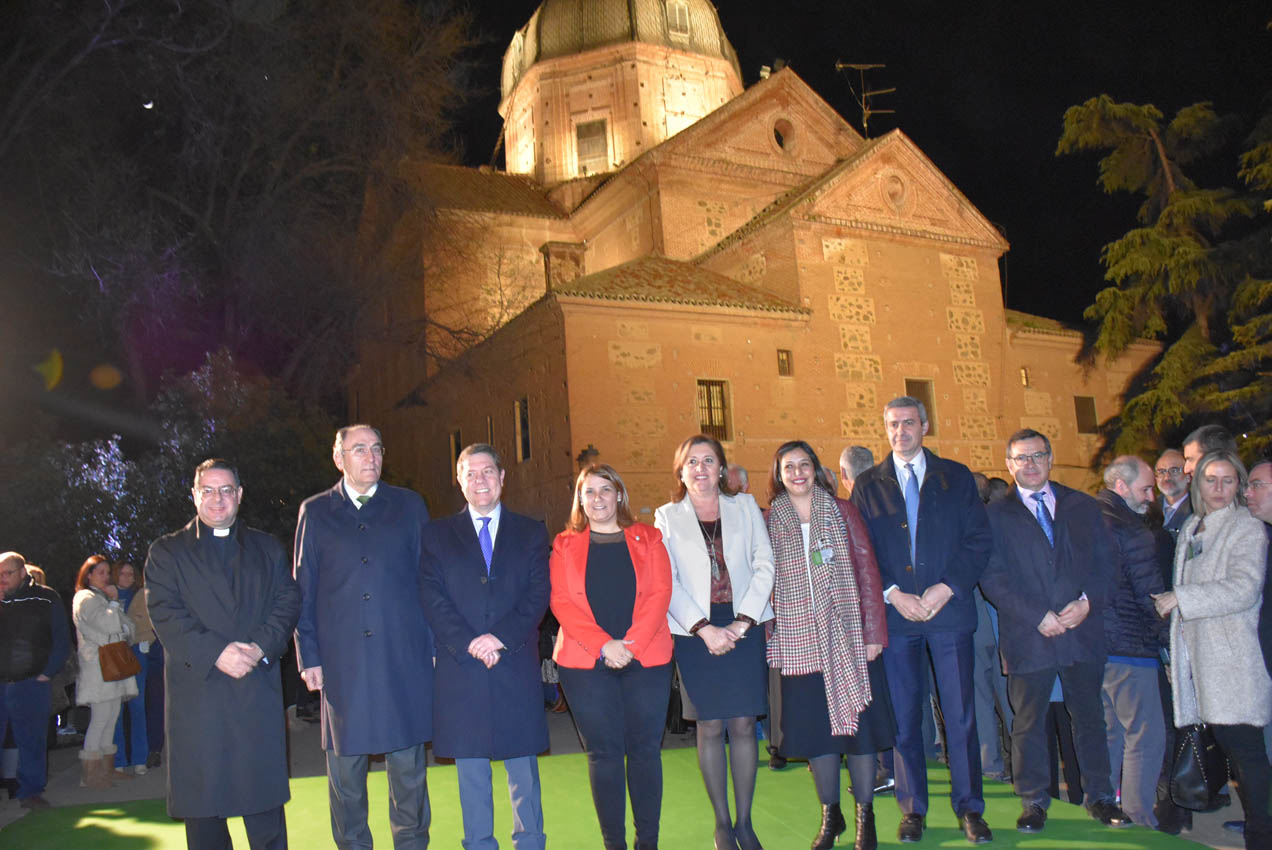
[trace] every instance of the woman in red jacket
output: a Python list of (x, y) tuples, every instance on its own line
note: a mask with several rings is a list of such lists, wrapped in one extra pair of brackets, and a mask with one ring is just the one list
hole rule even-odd
[(855, 506), (834, 497), (834, 489), (810, 444), (798, 439), (779, 446), (774, 458), (770, 482), (771, 503), (767, 520), (775, 561), (774, 630), (768, 645), (768, 663), (781, 672), (783, 754), (808, 759), (822, 808), (822, 824), (811, 850), (828, 850), (847, 826), (840, 809), (840, 761), (845, 755), (856, 802), (855, 850), (875, 850), (877, 842), (872, 805), (876, 752), (893, 747), (896, 729), (880, 652), (888, 641), (880, 575), (866, 526)]
[(630, 792), (637, 850), (656, 850), (658, 837), (662, 790), (661, 743), (670, 692), (672, 641), (666, 617), (671, 594), (671, 567), (659, 530), (633, 519), (625, 486), (615, 469), (605, 464), (591, 464), (578, 475), (568, 528), (556, 537), (551, 558), (551, 608), (560, 625), (553, 656), (559, 668), (560, 680), (587, 753), (593, 798), (606, 850), (625, 848), (625, 803)]

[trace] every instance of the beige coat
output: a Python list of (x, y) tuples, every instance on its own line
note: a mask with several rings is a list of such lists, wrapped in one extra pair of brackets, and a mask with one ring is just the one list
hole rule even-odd
[[(1266, 725), (1272, 721), (1272, 682), (1265, 667), (1256, 631), (1266, 570), (1267, 541), (1261, 520), (1253, 518), (1246, 507), (1235, 505), (1206, 515), (1204, 532), (1197, 536), (1198, 516), (1189, 517), (1179, 534), (1175, 556), (1175, 591), (1178, 604), (1171, 621), (1172, 686), (1176, 726), (1200, 723)], [(1190, 559), (1186, 557), (1190, 545), (1199, 536), (1203, 551)]]
[[(734, 613), (748, 615), (758, 623), (774, 617), (770, 601), (775, 575), (773, 554), (766, 524), (754, 498), (748, 494), (741, 493), (733, 496), (719, 495), (719, 506), (725, 562), (732, 587)], [(672, 566), (673, 587), (668, 617), (671, 633), (683, 636), (701, 619), (710, 619), (711, 573), (708, 552), (691, 500), (686, 495), (681, 501), (664, 504), (655, 511), (655, 525), (661, 532)]]
[(77, 592), (73, 600), (73, 621), (77, 629), (79, 668), (76, 692), (77, 704), (84, 705), (108, 701), (118, 698), (128, 699), (138, 694), (135, 675), (120, 681), (107, 682), (102, 679), (98, 650), (101, 645), (119, 640), (131, 641), (133, 625), (117, 602), (112, 601), (101, 591), (88, 588)]

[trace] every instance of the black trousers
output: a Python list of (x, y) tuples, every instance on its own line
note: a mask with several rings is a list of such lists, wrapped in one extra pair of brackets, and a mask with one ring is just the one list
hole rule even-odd
[[(288, 846), (284, 807), (280, 806), (263, 812), (242, 816), (251, 850), (287, 850)], [(185, 827), (188, 850), (233, 850), (226, 818), (218, 817), (185, 818)]]
[(1104, 662), (1100, 660), (1022, 674), (1008, 674), (1008, 692), (1015, 713), (1012, 731), (1013, 786), (1023, 805), (1036, 805), (1046, 810), (1049, 804), (1048, 713), (1050, 696), (1056, 677), (1060, 678), (1065, 706), (1072, 721), (1075, 754), (1081, 777), (1084, 804), (1089, 807), (1096, 802), (1113, 800), (1102, 697)]
[(1218, 743), (1228, 757), (1229, 765), (1245, 815), (1245, 847), (1263, 850), (1272, 846), (1272, 820), (1269, 816), (1269, 789), (1272, 773), (1267, 760), (1261, 728), (1251, 725), (1219, 725), (1212, 724), (1211, 728)]
[(634, 660), (621, 670), (611, 670), (600, 661), (593, 670), (559, 667), (560, 680), (588, 756), (590, 785), (605, 848), (625, 848), (625, 801), (630, 793), (637, 847), (657, 847), (662, 794), (661, 744), (670, 691), (671, 663), (645, 668)]

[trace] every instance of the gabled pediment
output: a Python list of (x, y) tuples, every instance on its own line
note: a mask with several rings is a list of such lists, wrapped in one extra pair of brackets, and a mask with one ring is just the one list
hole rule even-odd
[(855, 156), (835, 168), (790, 207), (792, 216), (879, 231), (888, 231), (1007, 250), (1008, 244), (1001, 234), (913, 142), (898, 129), (874, 141)]
[(658, 156), (718, 160), (755, 167), (809, 174), (820, 172), (859, 149), (863, 143), (861, 136), (793, 71), (786, 68), (763, 80), (654, 149)]

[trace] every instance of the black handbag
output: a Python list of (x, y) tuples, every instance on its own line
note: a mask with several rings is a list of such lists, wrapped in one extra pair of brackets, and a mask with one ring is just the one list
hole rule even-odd
[(1170, 777), (1169, 789), (1171, 797), (1179, 807), (1200, 812), (1212, 811), (1221, 807), (1219, 792), (1227, 783), (1229, 774), (1227, 757), (1216, 741), (1212, 730), (1204, 723), (1179, 728)]

